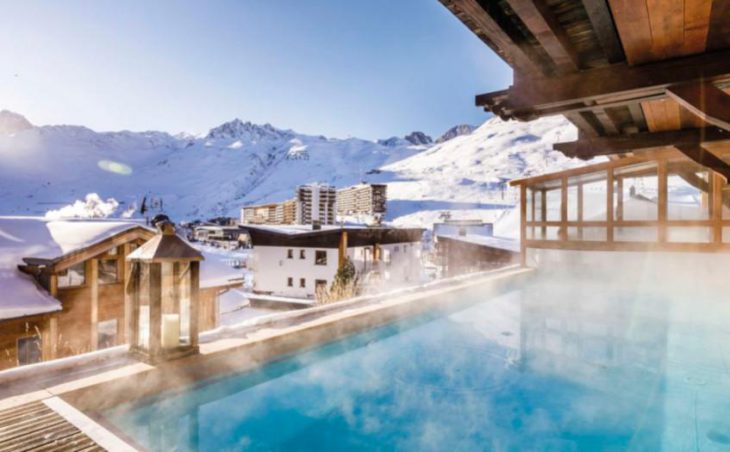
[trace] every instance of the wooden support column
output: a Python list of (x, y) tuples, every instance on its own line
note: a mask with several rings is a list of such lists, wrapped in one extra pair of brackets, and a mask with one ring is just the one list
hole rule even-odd
[(199, 305), (200, 301), (199, 296), (200, 266), (200, 262), (194, 261), (190, 263), (190, 321), (189, 325), (190, 339), (190, 345), (194, 347), (198, 346), (199, 324)]
[(182, 266), (180, 262), (174, 262), (172, 265), (172, 282), (171, 295), (173, 303), (173, 312), (181, 314), (182, 284)]
[(608, 168), (607, 173), (606, 208), (606, 234), (607, 242), (614, 242), (614, 232), (613, 228), (614, 218), (614, 208), (613, 204), (614, 196), (614, 168)]
[(577, 186), (577, 220), (579, 225), (578, 228), (578, 237), (581, 241), (583, 238), (583, 225), (582, 227), (583, 219), (583, 208), (584, 200), (583, 196), (584, 190), (583, 183), (579, 183)]
[(161, 263), (149, 263), (149, 267), (149, 345), (148, 349), (151, 357), (159, 356), (161, 349), (161, 330), (162, 308), (161, 266)]
[(91, 350), (97, 350), (98, 346), (98, 329), (99, 307), (99, 296), (98, 273), (98, 259), (90, 259), (87, 270), (87, 275), (89, 279), (90, 295), (90, 342)]
[(347, 255), (346, 256), (348, 244), (348, 233), (344, 229), (341, 233), (340, 238), (338, 249), (338, 269), (343, 268), (345, 264)]
[(127, 299), (129, 300), (129, 314), (126, 318), (127, 341), (131, 347), (139, 346), (139, 339), (140, 293), (141, 263), (133, 263), (130, 269), (130, 278), (126, 281), (125, 300), (125, 304)]
[(567, 224), (568, 220), (568, 184), (567, 177), (561, 177), (561, 194), (560, 215), (560, 219), (559, 238), (562, 242), (568, 240), (568, 228)]
[(132, 315), (132, 302), (131, 295), (129, 291), (129, 287), (131, 276), (131, 263), (126, 260), (126, 257), (130, 254), (131, 250), (130, 243), (124, 243), (122, 247), (121, 265), (122, 269), (122, 283), (124, 290), (124, 328), (122, 342), (132, 344), (130, 328), (131, 325), (129, 320)]
[(667, 217), (668, 201), (667, 178), (667, 161), (662, 159), (658, 163), (657, 169), (658, 185), (658, 240), (661, 244), (667, 241)]
[(722, 177), (716, 173), (710, 172), (712, 192), (711, 197), (711, 217), (713, 226), (712, 227), (712, 243), (719, 244), (723, 242), (722, 234), (723, 236), (722, 213), (723, 206), (722, 199), (722, 190), (724, 183), (724, 181)]
[(546, 227), (544, 224), (547, 221), (547, 190), (543, 188), (541, 191), (541, 221), (543, 225), (541, 228), (541, 239), (544, 240), (546, 239), (547, 231)]
[[(530, 220), (533, 222), (537, 221), (536, 220), (536, 190), (532, 189), (530, 190), (531, 198), (531, 211)], [(531, 238), (534, 239), (535, 237), (535, 226), (531, 226)]]
[[(527, 215), (526, 202), (527, 198), (526, 194), (527, 188), (525, 184), (521, 184), (520, 187), (520, 264), (523, 268), (527, 266), (527, 258), (526, 254), (527, 250), (526, 243), (527, 243), (526, 226), (526, 213)], [(533, 193), (533, 216), (534, 214), (534, 191)]]
[(616, 178), (616, 194), (617, 198), (616, 217), (617, 221), (623, 221), (624, 217), (624, 189), (623, 184), (624, 178), (620, 176)]

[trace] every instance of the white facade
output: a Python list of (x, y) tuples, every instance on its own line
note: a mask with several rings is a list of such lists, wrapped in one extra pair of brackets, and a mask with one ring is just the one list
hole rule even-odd
[[(269, 293), (273, 295), (300, 298), (315, 298), (317, 282), (330, 287), (336, 274), (338, 265), (338, 248), (323, 248), (276, 246), (255, 246), (253, 256), (254, 290), (261, 293)], [(358, 274), (366, 289), (375, 287), (379, 289), (418, 283), (421, 273), (421, 242), (380, 245), (380, 261), (373, 263), (374, 247), (347, 247), (347, 254), (353, 263)], [(326, 262), (316, 261), (317, 255), (321, 257), (326, 255)]]

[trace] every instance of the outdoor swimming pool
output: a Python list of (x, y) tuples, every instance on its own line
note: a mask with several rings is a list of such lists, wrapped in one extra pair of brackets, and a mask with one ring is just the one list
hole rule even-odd
[(457, 310), (421, 316), (364, 333), (265, 366), (256, 371), (203, 383), (187, 391), (116, 408), (103, 416), (139, 444), (151, 450), (499, 450), (725, 450), (730, 447), (730, 304), (724, 298), (675, 296), (633, 290), (625, 293), (588, 282), (567, 286), (543, 280), (490, 299), (481, 299), (477, 289), (461, 294), (474, 304)]

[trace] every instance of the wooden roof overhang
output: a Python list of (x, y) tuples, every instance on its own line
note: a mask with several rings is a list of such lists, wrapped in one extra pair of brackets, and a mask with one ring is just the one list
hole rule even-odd
[(579, 128), (579, 140), (572, 143), (559, 143), (554, 147), (570, 156), (587, 159), (597, 155), (613, 156), (665, 146), (674, 146), (705, 167), (712, 160), (713, 169), (729, 179), (730, 165), (707, 156), (708, 141), (730, 146), (730, 34), (730, 0), (448, 0), (439, 0), (514, 69), (514, 83), (509, 89), (476, 96), (476, 104), (505, 119), (530, 120), (546, 115), (563, 114)]
[(347, 243), (349, 247), (362, 247), (367, 246), (417, 242), (421, 241), (424, 229), (416, 228), (371, 228), (314, 230), (310, 232), (298, 233), (281, 232), (267, 228), (259, 228), (252, 226), (246, 228), (250, 235), (253, 246), (301, 247), (320, 248), (339, 248), (341, 232), (347, 232), (348, 238)]
[(123, 244), (138, 240), (148, 240), (154, 237), (155, 233), (149, 228), (142, 226), (135, 226), (135, 227), (119, 232), (111, 236), (85, 247), (73, 251), (51, 259), (28, 257), (23, 258), (24, 263), (30, 266), (42, 267), (46, 267), (53, 272), (57, 272), (65, 270), (79, 263), (87, 260)]

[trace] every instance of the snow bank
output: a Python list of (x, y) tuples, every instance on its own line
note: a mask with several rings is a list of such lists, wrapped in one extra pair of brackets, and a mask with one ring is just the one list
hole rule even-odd
[(51, 210), (46, 213), (45, 217), (49, 219), (78, 218), (107, 218), (114, 214), (120, 204), (114, 198), (110, 198), (105, 201), (96, 193), (88, 193), (84, 200), (78, 200), (71, 204), (56, 210)]

